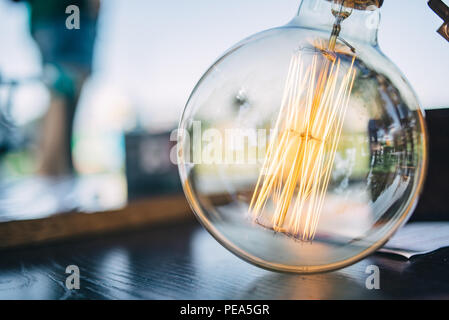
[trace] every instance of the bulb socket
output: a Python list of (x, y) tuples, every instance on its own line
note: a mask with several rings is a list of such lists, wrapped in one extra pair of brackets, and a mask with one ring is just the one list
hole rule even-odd
[(448, 41), (449, 41), (449, 22), (442, 25), (438, 31), (438, 33), (442, 36)]
[(430, 0), (428, 3), (429, 7), (442, 19), (444, 20), (444, 23), (437, 32), (442, 36), (448, 41), (449, 41), (449, 8), (443, 1), (439, 0)]

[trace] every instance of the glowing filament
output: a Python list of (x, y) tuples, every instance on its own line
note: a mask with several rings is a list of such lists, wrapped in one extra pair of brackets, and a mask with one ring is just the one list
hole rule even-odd
[(355, 78), (354, 59), (347, 71), (343, 71), (338, 56), (326, 57), (320, 54), (315, 54), (310, 65), (306, 68), (302, 58), (302, 54), (299, 50), (292, 57), (287, 78), (281, 108), (276, 123), (273, 137), (270, 142), (261, 172), (253, 194), (249, 209), (250, 217), (256, 222), (266, 227), (289, 235), (304, 241), (312, 241), (315, 235), (327, 190), (349, 100)]

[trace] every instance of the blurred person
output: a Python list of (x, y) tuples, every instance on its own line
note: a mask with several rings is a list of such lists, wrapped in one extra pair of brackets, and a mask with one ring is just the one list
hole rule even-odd
[[(91, 73), (97, 21), (100, 4), (100, 0), (22, 0), (28, 3), (30, 11), (30, 32), (40, 51), (42, 59), (44, 81), (50, 90), (51, 96), (49, 108), (44, 120), (41, 136), (39, 138), (39, 166), (38, 173), (53, 176), (58, 175), (69, 174), (73, 172), (73, 165), (71, 151), (73, 123), (78, 102), (83, 85)], [(72, 12), (66, 13), (66, 8), (73, 5), (79, 7), (79, 29), (67, 29), (66, 22)], [(12, 0), (19, 3), (19, 0)]]

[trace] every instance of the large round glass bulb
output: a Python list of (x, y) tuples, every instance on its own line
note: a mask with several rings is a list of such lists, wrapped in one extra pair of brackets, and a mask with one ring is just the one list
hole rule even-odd
[(426, 163), (426, 136), (423, 115), (413, 91), (393, 64), (373, 45), (358, 39), (337, 42), (334, 50), (328, 50), (329, 31), (318, 28), (306, 28), (299, 24), (291, 23), (286, 26), (262, 32), (239, 43), (225, 53), (204, 75), (192, 93), (181, 119), (178, 138), (178, 156), (180, 175), (186, 196), (200, 222), (221, 244), (238, 256), (261, 267), (281, 271), (307, 273), (333, 270), (358, 261), (382, 246), (408, 218), (412, 212), (422, 185)]

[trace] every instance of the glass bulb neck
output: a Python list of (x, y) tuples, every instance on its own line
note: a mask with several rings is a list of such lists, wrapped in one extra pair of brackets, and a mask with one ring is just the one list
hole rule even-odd
[(292, 21), (291, 24), (311, 29), (322, 30), (331, 34), (335, 33), (336, 24), (338, 23), (339, 32), (338, 37), (350, 43), (351, 41), (368, 43), (376, 47), (378, 43), (377, 37), (380, 20), (379, 0), (303, 0), (297, 14)]

